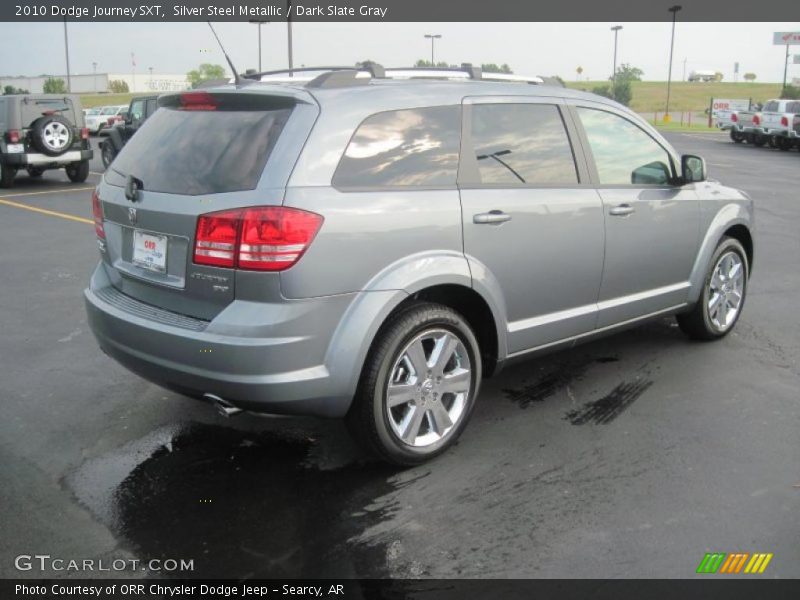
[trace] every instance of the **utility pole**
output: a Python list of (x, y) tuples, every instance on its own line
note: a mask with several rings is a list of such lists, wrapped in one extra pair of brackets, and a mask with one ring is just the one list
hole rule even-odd
[(93, 90), (96, 94), (97, 92), (97, 87), (96, 72), (98, 63), (96, 62), (92, 62), (93, 70)]
[(435, 62), (435, 56), (434, 43), (436, 39), (441, 39), (443, 35), (439, 34), (425, 34), (423, 38), (430, 39), (431, 43), (431, 67), (435, 67), (436, 63)]
[(786, 46), (786, 51), (784, 65), (784, 69), (783, 82), (781, 96), (785, 98), (785, 91), (786, 93), (788, 71), (789, 55), (789, 43)]
[(682, 77), (682, 81), (686, 81), (686, 68), (688, 59), (684, 57), (683, 64)]
[(624, 27), (620, 26), (615, 26), (610, 29), (614, 32), (614, 47), (613, 60), (612, 83), (612, 89), (615, 96), (616, 94), (616, 88), (617, 54), (617, 50), (618, 32)]
[(252, 19), (248, 21), (252, 24), (256, 24), (258, 29), (258, 71), (261, 72), (262, 70), (262, 49), (261, 26), (264, 24), (268, 24), (270, 21), (256, 19)]
[[(69, 60), (69, 46), (68, 39), (67, 20), (65, 16), (64, 21), (64, 33), (65, 47), (66, 69), (67, 89), (68, 93), (71, 93), (70, 61)], [(788, 45), (787, 47), (787, 54), (788, 52)]]
[(291, 0), (288, 0), (287, 21), (287, 34), (288, 52), (288, 56), (289, 76), (293, 78), (293, 50), (292, 27), (292, 23), (291, 19), (292, 13), (292, 4)]
[(671, 41), (670, 48), (667, 93), (666, 106), (664, 118), (664, 123), (669, 123), (671, 119), (669, 112), (669, 108), (671, 85), (671, 76), (673, 56), (675, 28), (677, 12), (681, 10), (682, 6), (678, 5), (674, 5), (667, 10), (673, 14)]

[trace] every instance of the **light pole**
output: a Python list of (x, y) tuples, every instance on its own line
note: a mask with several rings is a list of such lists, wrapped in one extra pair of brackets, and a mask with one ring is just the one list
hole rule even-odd
[(69, 47), (68, 38), (67, 21), (65, 16), (64, 21), (64, 32), (65, 48), (66, 68), (67, 90), (70, 94), (71, 92), (70, 64), (69, 59)]
[(789, 53), (789, 43), (786, 46), (786, 51), (784, 65), (784, 71), (782, 88), (781, 97), (785, 97), (787, 81), (788, 71), (788, 65), (790, 56)]
[(287, 5), (287, 36), (288, 56), (289, 76), (293, 78), (293, 48), (292, 25), (291, 17), (292, 15), (292, 1), (288, 0)]
[(686, 68), (688, 59), (686, 58), (684, 58), (683, 62), (682, 81), (686, 81)]
[(98, 63), (96, 62), (92, 62), (93, 70), (93, 90), (96, 94), (97, 92), (97, 87), (96, 72)]
[(435, 61), (434, 44), (436, 39), (442, 38), (442, 34), (424, 34), (424, 38), (431, 40), (431, 67), (435, 67), (436, 64)]
[(671, 85), (671, 74), (673, 57), (674, 41), (676, 18), (677, 12), (681, 10), (682, 6), (678, 5), (674, 5), (667, 10), (672, 13), (673, 17), (672, 22), (672, 29), (670, 50), (667, 92), (667, 96), (664, 120), (665, 123), (669, 123), (671, 119), (669, 112), (669, 108)]
[(614, 49), (613, 60), (612, 83), (612, 87), (614, 95), (616, 95), (616, 75), (617, 55), (617, 51), (618, 33), (624, 27), (620, 26), (615, 26), (610, 29), (614, 32)]
[(261, 26), (268, 23), (270, 21), (254, 19), (250, 19), (249, 23), (257, 25), (258, 31), (258, 71), (261, 72), (262, 70), (262, 54), (261, 31)]

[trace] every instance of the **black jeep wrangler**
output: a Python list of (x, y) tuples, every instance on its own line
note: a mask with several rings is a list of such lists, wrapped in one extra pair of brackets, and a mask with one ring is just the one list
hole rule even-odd
[(125, 120), (107, 130), (107, 139), (102, 142), (100, 146), (103, 164), (107, 168), (122, 148), (141, 126), (158, 108), (158, 96), (135, 97), (131, 100)]
[(0, 187), (12, 187), (17, 173), (22, 168), (32, 177), (40, 177), (45, 170), (64, 168), (69, 179), (74, 182), (84, 182), (89, 174), (89, 162), (93, 155), (90, 145), (88, 131), (84, 126), (84, 118), (79, 97), (74, 95), (35, 94), (0, 96)]

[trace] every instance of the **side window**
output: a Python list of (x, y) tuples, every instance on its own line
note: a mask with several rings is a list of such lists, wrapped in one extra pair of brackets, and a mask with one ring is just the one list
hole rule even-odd
[(778, 102), (772, 101), (765, 103), (763, 110), (765, 112), (775, 112), (778, 110), (779, 106)]
[(669, 183), (672, 175), (671, 160), (667, 151), (639, 127), (626, 119), (605, 111), (578, 107), (578, 112), (589, 142), (601, 185), (649, 184), (662, 185)]
[(578, 179), (575, 161), (565, 127), (558, 108), (554, 105), (540, 104), (477, 104), (472, 107), (471, 127), (473, 151), (476, 158), (481, 184), (497, 184), (509, 186), (532, 184), (548, 185), (557, 184), (576, 184)]
[(6, 106), (7, 100), (0, 98), (0, 129), (5, 129), (7, 107)]
[(459, 158), (461, 115), (460, 106), (442, 106), (384, 112), (370, 116), (359, 126), (346, 149), (333, 178), (333, 185), (341, 187), (430, 187), (455, 185)]
[(129, 112), (131, 121), (137, 121), (142, 119), (144, 115), (144, 109), (145, 105), (144, 101), (134, 101), (131, 105)]
[(148, 117), (152, 115), (155, 111), (157, 108), (157, 100), (155, 99), (148, 99), (146, 102), (146, 116)]

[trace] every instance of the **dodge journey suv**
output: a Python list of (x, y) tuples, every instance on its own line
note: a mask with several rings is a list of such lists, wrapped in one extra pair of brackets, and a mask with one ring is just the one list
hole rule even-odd
[(480, 383), (510, 361), (561, 348), (653, 318), (673, 314), (689, 337), (710, 341), (730, 333), (742, 312), (753, 256), (753, 203), (744, 193), (706, 179), (705, 162), (697, 156), (681, 155), (640, 117), (609, 99), (558, 87), (482, 80), (477, 69), (464, 81), (434, 73), (432, 79), (390, 77), (390, 70), (372, 68), (370, 72), (334, 69), (286, 83), (266, 75), (249, 82), (161, 96), (158, 110), (120, 152), (92, 196), (95, 228), (101, 259), (84, 294), (90, 326), (103, 350), (130, 370), (171, 390), (213, 402), (221, 411), (345, 417), (355, 435), (377, 456), (398, 464), (417, 464), (446, 450), (464, 430), (478, 397)]

